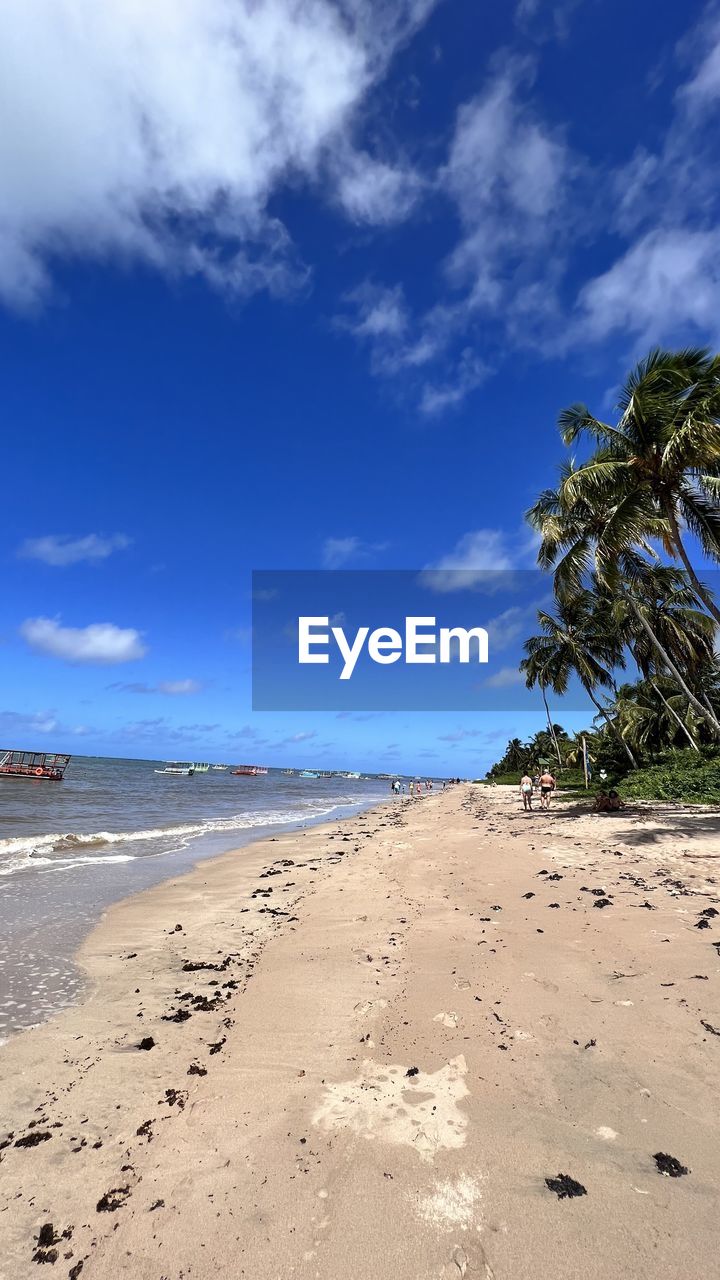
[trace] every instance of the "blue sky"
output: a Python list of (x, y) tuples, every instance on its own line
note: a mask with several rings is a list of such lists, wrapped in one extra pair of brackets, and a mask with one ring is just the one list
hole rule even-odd
[[(0, 738), (8, 745), (147, 756), (177, 754), (227, 759), (476, 774), (488, 766), (506, 737), (539, 728), (543, 710), (529, 694), (526, 713), (414, 713), (368, 717), (250, 711), (250, 570), (533, 566), (533, 550), (521, 514), (553, 476), (562, 452), (554, 426), (559, 408), (580, 397), (606, 415), (627, 366), (653, 342), (719, 341), (720, 207), (717, 185), (720, 13), (715, 6), (639, 0), (520, 0), (514, 7), (467, 0), (314, 0), (190, 0), (184, 5), (9, 0), (0, 15), (4, 123), (0, 140), (0, 329), (3, 357), (3, 531), (0, 609)], [(557, 708), (571, 728), (590, 717)]]

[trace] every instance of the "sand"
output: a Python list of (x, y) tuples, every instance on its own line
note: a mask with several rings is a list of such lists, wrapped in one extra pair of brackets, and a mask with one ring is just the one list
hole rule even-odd
[(86, 1001), (0, 1049), (0, 1275), (10, 1280), (46, 1274), (91, 1280), (201, 1280), (206, 1277), (261, 1280), (598, 1279), (675, 1280), (720, 1274), (720, 1106), (720, 880), (720, 817), (668, 807), (609, 815), (578, 814), (575, 804), (525, 816), (513, 792), (463, 785), (443, 794), (393, 802), (359, 817), (258, 843), (115, 906), (86, 941), (79, 958), (91, 981)]

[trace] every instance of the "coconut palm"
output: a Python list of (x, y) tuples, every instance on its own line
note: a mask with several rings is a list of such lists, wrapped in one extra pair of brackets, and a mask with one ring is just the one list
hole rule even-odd
[(677, 744), (678, 735), (688, 742), (692, 749), (699, 753), (697, 738), (698, 723), (687, 703), (672, 682), (657, 677), (624, 685), (619, 689), (615, 704), (615, 712), (621, 733), (636, 751), (643, 753), (656, 753)]
[(667, 673), (671, 677), (699, 718), (708, 725), (714, 737), (720, 737), (720, 720), (700, 685), (700, 672), (713, 662), (715, 624), (709, 616), (694, 606), (695, 598), (682, 573), (669, 566), (646, 566), (638, 568), (632, 583), (619, 583), (615, 592), (609, 592), (598, 579), (594, 580), (598, 608), (605, 614), (631, 652), (642, 674), (647, 677), (653, 672)]
[[(537, 560), (543, 569), (553, 568), (556, 595), (566, 599), (590, 583), (594, 593), (604, 595), (605, 605), (618, 626), (618, 606), (625, 619), (623, 637), (627, 643), (627, 616), (634, 613), (637, 626), (655, 650), (662, 668), (672, 674), (699, 715), (705, 718), (715, 735), (720, 737), (720, 723), (711, 708), (701, 706), (675, 662), (675, 643), (681, 643), (685, 622), (681, 619), (663, 645), (652, 624), (657, 617), (658, 602), (671, 583), (676, 594), (682, 590), (677, 570), (658, 564), (649, 539), (670, 536), (668, 519), (653, 512), (649, 494), (643, 491), (634, 492), (617, 508), (613, 496), (598, 489), (593, 498), (582, 492), (575, 498), (571, 486), (581, 469), (570, 463), (561, 468), (560, 484), (556, 490), (546, 489), (526, 516), (542, 538)], [(682, 603), (688, 606), (696, 601), (696, 594), (686, 592)], [(715, 625), (706, 617), (710, 629)], [(628, 541), (629, 530), (634, 536)]]
[(604, 689), (613, 688), (613, 670), (625, 665), (619, 633), (610, 626), (596, 607), (596, 600), (591, 591), (583, 589), (570, 598), (557, 600), (554, 612), (538, 611), (541, 633), (527, 640), (524, 647), (526, 655), (519, 666), (527, 675), (537, 670), (547, 678), (547, 684), (559, 697), (566, 693), (571, 677), (574, 672), (602, 718), (621, 743), (632, 767), (636, 767), (635, 757), (595, 692), (599, 688)]
[(562, 478), (559, 497), (564, 510), (571, 513), (579, 503), (581, 512), (600, 506), (605, 514), (604, 529), (595, 535), (598, 548), (605, 542), (609, 556), (619, 547), (636, 548), (651, 538), (661, 537), (666, 552), (685, 566), (698, 599), (720, 624), (720, 610), (707, 586), (701, 583), (687, 553), (681, 530), (683, 525), (695, 535), (707, 557), (720, 561), (720, 359), (699, 348), (673, 352), (656, 349), (637, 365), (622, 388), (619, 404), (621, 415), (616, 427), (595, 419), (585, 404), (574, 404), (560, 414), (559, 425), (564, 442), (568, 445), (587, 435), (598, 444), (592, 457)]
[(520, 666), (526, 677), (526, 688), (532, 688), (539, 686), (541, 693), (546, 715), (551, 742), (560, 767), (563, 763), (555, 727), (552, 721), (548, 704), (546, 691), (548, 686), (552, 684), (551, 668), (543, 664), (542, 655), (538, 654), (529, 654)]

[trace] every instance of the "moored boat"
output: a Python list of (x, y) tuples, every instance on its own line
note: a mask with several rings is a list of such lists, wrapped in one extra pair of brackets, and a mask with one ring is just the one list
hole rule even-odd
[(0, 750), (0, 778), (5, 777), (57, 781), (62, 780), (71, 756), (67, 754), (11, 750)]
[(309, 779), (317, 779), (319, 776), (317, 772), (306, 770), (304, 770), (299, 773), (298, 777)]
[(195, 772), (196, 768), (193, 762), (173, 761), (166, 761), (164, 769), (155, 769), (155, 774), (178, 776), (193, 776)]
[(232, 770), (232, 774), (236, 776), (266, 776), (269, 770), (265, 767), (254, 765), (240, 765)]

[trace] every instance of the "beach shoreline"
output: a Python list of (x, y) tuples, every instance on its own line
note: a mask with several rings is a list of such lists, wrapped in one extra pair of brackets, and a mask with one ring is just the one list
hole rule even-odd
[[(153, 798), (155, 810), (148, 823), (146, 814), (130, 811), (130, 798), (119, 804), (122, 814), (98, 812), (107, 797), (101, 794), (92, 796), (92, 807), (71, 791), (61, 797), (66, 804), (62, 813), (44, 814), (45, 825), (54, 821), (55, 835), (34, 834), (11, 826), (12, 803), (2, 823), (5, 834), (0, 843), (0, 1045), (19, 1032), (39, 1025), (82, 998), (84, 976), (74, 961), (86, 937), (113, 905), (205, 863), (278, 833), (318, 825), (358, 813), (385, 800), (385, 790), (354, 797), (335, 782), (320, 793), (314, 788), (292, 795), (293, 782), (254, 779), (251, 794), (233, 794), (234, 788), (224, 787), (225, 774), (197, 795), (175, 794), (178, 810), (161, 814), (167, 800)], [(142, 830), (143, 816), (150, 826), (164, 822), (157, 830)], [(110, 831), (119, 817), (128, 827)], [(187, 805), (199, 804), (192, 822)], [(148, 804), (149, 795), (135, 797)], [(137, 772), (137, 762), (125, 762)]]
[[(720, 1037), (717, 815), (629, 810), (619, 815), (521, 813), (515, 791), (467, 786), (379, 805), (357, 815), (255, 841), (110, 907), (78, 953), (91, 981), (82, 1003), (3, 1045), (0, 1094), (1, 1276), (21, 1280), (45, 1261), (72, 1280), (126, 1275), (145, 1280), (214, 1276), (395, 1280), (473, 1275), (524, 1280), (546, 1271), (557, 1279), (700, 1274), (720, 1242), (714, 1207), (720, 1173), (715, 1085)], [(567, 1173), (586, 1193), (561, 1199), (547, 1183)], [(686, 1175), (663, 1177), (653, 1157), (660, 1152), (676, 1159)]]

